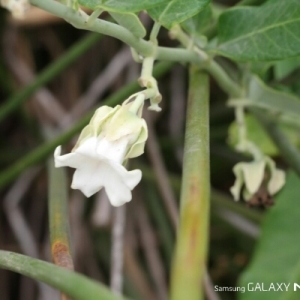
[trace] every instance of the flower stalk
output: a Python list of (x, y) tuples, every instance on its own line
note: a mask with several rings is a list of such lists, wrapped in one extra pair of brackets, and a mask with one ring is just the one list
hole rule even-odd
[(188, 103), (183, 170), (183, 178), (180, 205), (180, 223), (177, 235), (177, 240), (171, 275), (171, 300), (179, 300), (186, 299), (187, 295), (190, 300), (196, 300), (203, 299), (203, 283), (206, 266), (208, 242), (209, 209), (210, 201), (210, 182), (209, 159), (209, 84), (208, 75), (200, 71), (196, 67), (192, 66), (190, 70), (189, 96)]

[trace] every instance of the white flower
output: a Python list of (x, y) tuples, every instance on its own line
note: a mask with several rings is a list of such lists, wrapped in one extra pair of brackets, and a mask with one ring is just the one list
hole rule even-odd
[(24, 17), (26, 12), (29, 10), (30, 6), (29, 1), (27, 0), (1, 0), (1, 6), (2, 6), (9, 10), (15, 18), (22, 18)]
[(276, 194), (283, 186), (285, 183), (285, 172), (276, 168), (274, 161), (268, 157), (264, 157), (260, 160), (251, 162), (241, 162), (235, 165), (233, 169), (236, 179), (234, 184), (230, 189), (235, 201), (239, 200), (241, 192), (243, 188), (243, 197), (246, 201), (251, 199), (254, 194), (258, 191), (260, 187), (264, 182), (265, 178), (267, 177), (266, 187), (269, 194), (272, 195)]
[(98, 109), (95, 113), (89, 124), (83, 130), (77, 143), (71, 153), (61, 156), (61, 146), (57, 147), (54, 154), (56, 167), (68, 166), (76, 169), (71, 186), (74, 189), (79, 189), (88, 197), (96, 193), (104, 187), (111, 204), (115, 206), (119, 206), (130, 201), (132, 197), (131, 190), (138, 184), (141, 179), (142, 175), (140, 170), (127, 171), (122, 163), (126, 160), (143, 154), (145, 142), (147, 138), (147, 127), (145, 121), (140, 117), (142, 104), (137, 113), (130, 110), (135, 101), (129, 103), (125, 102), (122, 106), (119, 105), (114, 108), (104, 106)]

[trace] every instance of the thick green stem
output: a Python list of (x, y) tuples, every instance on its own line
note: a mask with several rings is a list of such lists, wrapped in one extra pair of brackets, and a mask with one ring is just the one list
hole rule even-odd
[[(49, 192), (48, 190), (49, 197), (48, 198), (49, 216), (51, 251), (53, 260), (55, 264), (66, 269), (74, 270), (74, 266), (71, 251), (70, 235), (68, 205), (68, 200), (66, 170), (62, 168), (55, 168), (53, 159), (48, 159)], [(66, 295), (62, 294), (61, 299), (64, 300), (71, 300)]]
[(177, 237), (177, 241), (171, 276), (171, 300), (180, 300), (184, 299), (195, 300), (203, 299), (203, 282), (206, 266), (208, 242), (208, 234), (210, 195), (209, 147), (209, 76), (194, 67), (191, 67), (188, 105), (184, 155), (183, 178), (180, 207), (180, 223)]
[(69, 51), (44, 70), (35, 80), (19, 92), (11, 96), (4, 104), (0, 106), (0, 121), (4, 119), (8, 115), (16, 109), (17, 109), (22, 102), (26, 100), (35, 92), (41, 87), (46, 84), (70, 65), (75, 61), (85, 52), (95, 44), (101, 37), (99, 34), (94, 33), (87, 36), (74, 45)]
[(13, 271), (45, 283), (61, 291), (70, 296), (75, 300), (93, 300), (97, 299), (106, 300), (115, 300), (120, 298), (113, 295), (105, 286), (77, 273), (70, 271), (41, 260), (35, 259), (19, 254), (0, 250), (0, 268), (1, 268)]
[(48, 164), (49, 188), (48, 206), (49, 208), (49, 218), (51, 249), (53, 259), (55, 264), (73, 270), (73, 263), (71, 255), (71, 248), (70, 237), (68, 205), (68, 194), (67, 192), (68, 188), (66, 176), (66, 170), (63, 168), (55, 168), (53, 159), (49, 159)]

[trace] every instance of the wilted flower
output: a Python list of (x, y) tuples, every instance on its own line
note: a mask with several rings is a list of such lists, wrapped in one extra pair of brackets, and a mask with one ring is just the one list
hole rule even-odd
[(124, 102), (122, 106), (119, 105), (114, 108), (103, 106), (96, 111), (90, 122), (83, 130), (76, 144), (71, 153), (60, 156), (61, 150), (61, 146), (57, 147), (54, 154), (56, 167), (68, 166), (76, 169), (71, 186), (74, 189), (79, 189), (88, 197), (96, 193), (104, 187), (110, 201), (112, 205), (119, 206), (130, 201), (132, 197), (131, 190), (138, 184), (141, 179), (142, 175), (140, 170), (127, 171), (122, 163), (128, 159), (141, 155), (144, 151), (144, 146), (148, 135), (146, 121), (141, 118), (141, 114), (143, 105), (143, 98), (136, 97), (136, 100), (130, 102), (131, 98)]
[(233, 169), (236, 179), (234, 184), (230, 190), (233, 196), (236, 201), (240, 199), (240, 195), (243, 190), (243, 197), (246, 201), (251, 199), (259, 189), (262, 184), (266, 184), (266, 188), (269, 195), (273, 195), (281, 189), (285, 183), (285, 172), (276, 168), (274, 161), (268, 157), (263, 157), (262, 159), (249, 162), (241, 162), (235, 165)]
[(9, 10), (15, 18), (23, 18), (26, 12), (30, 7), (29, 1), (27, 0), (0, 0), (1, 6), (2, 6)]

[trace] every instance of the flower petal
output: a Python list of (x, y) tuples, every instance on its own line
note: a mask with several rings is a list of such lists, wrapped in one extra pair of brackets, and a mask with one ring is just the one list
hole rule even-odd
[(72, 168), (77, 168), (82, 164), (84, 163), (85, 159), (85, 158), (81, 156), (76, 153), (71, 153), (63, 155), (59, 155), (61, 154), (61, 146), (58, 146), (55, 150), (54, 154), (55, 166), (55, 167), (59, 167), (68, 166)]
[(145, 143), (148, 137), (148, 132), (147, 125), (145, 121), (146, 120), (142, 120), (142, 125), (140, 134), (138, 138), (134, 144), (131, 147), (127, 153), (125, 157), (125, 159), (137, 157), (144, 153), (144, 151)]
[(106, 175), (105, 182), (104, 186), (108, 197), (110, 201), (113, 206), (120, 206), (131, 200), (132, 198), (131, 190), (138, 184), (141, 179), (142, 175), (140, 170), (128, 171), (121, 165), (118, 164), (111, 161), (111, 166), (115, 173), (109, 171)]
[(265, 160), (260, 160), (262, 161), (256, 161), (249, 163), (243, 163), (242, 168), (244, 176), (245, 184), (245, 185), (247, 189), (250, 194), (255, 194), (258, 190), (263, 180), (264, 176), (265, 168), (266, 164)]
[(276, 169), (273, 173), (268, 183), (268, 192), (272, 195), (276, 194), (284, 185), (285, 183), (285, 172), (281, 170)]
[(119, 140), (114, 141), (110, 141), (105, 138), (98, 139), (98, 142), (96, 148), (97, 155), (100, 157), (104, 157), (107, 159), (112, 160), (119, 163), (120, 165), (124, 161), (124, 157), (126, 152), (128, 143), (128, 138), (124, 137)]
[(83, 194), (87, 197), (89, 197), (101, 190), (103, 186), (103, 180), (100, 179), (104, 176), (105, 176), (105, 163), (98, 162), (91, 161), (91, 163), (87, 163), (85, 167), (77, 169), (74, 174), (73, 176), (73, 180), (71, 186), (72, 189), (77, 189), (81, 190)]

